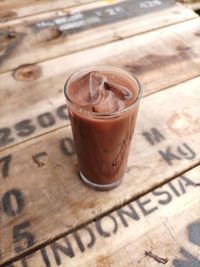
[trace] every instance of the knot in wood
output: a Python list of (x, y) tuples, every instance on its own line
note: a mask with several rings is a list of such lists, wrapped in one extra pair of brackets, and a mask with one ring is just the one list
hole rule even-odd
[(14, 78), (19, 81), (31, 81), (37, 79), (42, 75), (42, 71), (41, 67), (35, 64), (27, 64), (22, 66), (21, 66), (14, 71)]
[(15, 31), (11, 31), (10, 33), (9, 31), (7, 37), (10, 39), (15, 39), (17, 37), (17, 33)]

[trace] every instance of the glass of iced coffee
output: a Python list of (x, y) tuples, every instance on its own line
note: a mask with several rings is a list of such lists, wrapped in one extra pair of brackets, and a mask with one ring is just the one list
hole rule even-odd
[(83, 182), (90, 187), (100, 190), (108, 190), (118, 186), (121, 182), (126, 169), (130, 145), (134, 130), (137, 116), (138, 108), (142, 93), (141, 87), (137, 79), (132, 75), (126, 71), (120, 68), (108, 66), (92, 66), (76, 72), (68, 78), (64, 88), (64, 92), (66, 97), (69, 116), (71, 123), (74, 140), (79, 163), (80, 176)]

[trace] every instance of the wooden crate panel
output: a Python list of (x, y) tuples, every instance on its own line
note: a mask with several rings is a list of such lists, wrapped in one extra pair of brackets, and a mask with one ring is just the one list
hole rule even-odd
[[(200, 78), (196, 78), (180, 85), (147, 97), (142, 100), (140, 111), (133, 144), (131, 150), (127, 172), (124, 181), (121, 186), (110, 192), (97, 192), (87, 188), (80, 182), (77, 173), (78, 167), (73, 145), (70, 126), (42, 136), (1, 152), (0, 156), (1, 178), (0, 198), (2, 203), (1, 216), (1, 262), (8, 260), (25, 251), (66, 233), (68, 233), (76, 227), (118, 207), (179, 174), (198, 164), (200, 160), (199, 129), (200, 100), (199, 89)], [(18, 243), (18, 234), (22, 231), (31, 233), (28, 245)]]
[[(174, 4), (172, 0), (159, 1), (161, 5), (156, 5), (151, 8), (141, 7), (138, 0), (132, 7), (133, 1), (129, 1), (121, 2), (117, 4), (113, 4), (111, 8), (106, 1), (96, 3), (99, 5), (95, 8), (94, 3), (82, 6), (78, 10), (73, 8), (65, 11), (60, 16), (55, 12), (48, 17), (48, 14), (33, 16), (9, 26), (1, 25), (0, 36), (1, 47), (0, 54), (0, 73), (13, 69), (25, 64), (35, 63), (88, 48), (127, 37), (133, 35), (148, 31), (190, 19), (197, 17), (194, 12), (178, 4)], [(130, 6), (126, 11), (126, 5)]]
[(33, 267), (59, 266), (98, 267), (124, 267), (133, 266), (142, 267), (146, 266), (153, 267), (165, 266), (169, 267), (200, 266), (200, 257), (199, 253), (200, 241), (200, 222), (199, 213), (200, 191), (200, 167), (196, 168), (143, 196), (90, 223), (83, 226), (69, 234), (25, 257), (18, 261), (13, 263), (12, 267), (20, 267), (24, 266)]
[[(86, 65), (99, 64), (103, 64), (114, 65), (126, 68), (138, 77), (142, 84), (144, 91), (144, 96), (174, 85), (192, 78), (200, 74), (200, 42), (199, 38), (200, 26), (200, 22), (198, 18), (187, 22), (137, 36), (95, 48), (47, 61), (31, 66), (21, 68), (16, 71), (8, 72), (0, 75), (0, 80), (3, 81), (0, 85), (0, 151), (7, 147), (64, 126), (66, 124), (65, 115), (65, 101), (63, 91), (63, 86), (70, 73), (76, 69), (82, 68)], [(26, 124), (32, 125), (31, 129), (24, 134), (20, 134), (16, 128), (24, 128)], [(188, 40), (192, 41), (193, 46), (188, 45)], [(5, 135), (9, 137), (6, 140)]]

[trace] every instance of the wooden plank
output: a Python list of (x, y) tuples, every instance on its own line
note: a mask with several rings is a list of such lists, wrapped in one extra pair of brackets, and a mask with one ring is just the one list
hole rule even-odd
[[(50, 19), (63, 18), (63, 16), (67, 16), (68, 20), (74, 13), (77, 13), (92, 10), (97, 8), (106, 7), (111, 7), (112, 5), (120, 3), (124, 1), (125, 0), (107, 1), (102, 0), (96, 1), (89, 1), (81, 4), (81, 2), (80, 1), (79, 5), (74, 5), (71, 3), (68, 7), (57, 10), (58, 9), (46, 12), (42, 12), (38, 14), (34, 14), (24, 18), (20, 18), (10, 21), (6, 21), (1, 23), (1, 28), (8, 26), (22, 24), (25, 22), (32, 25), (32, 23), (49, 21)], [(57, 23), (57, 21), (54, 22)]]
[[(48, 19), (46, 14), (28, 19), (19, 23), (2, 28), (0, 38), (2, 43), (2, 47), (0, 53), (0, 59), (1, 63), (0, 68), (0, 73), (19, 67), (20, 65), (34, 63), (74, 52), (130, 36), (162, 27), (197, 17), (197, 15), (189, 9), (183, 7), (177, 4), (165, 9), (162, 9), (170, 4), (172, 0), (162, 0), (162, 5), (149, 8), (145, 8), (139, 5), (140, 1), (134, 1), (134, 6), (132, 6), (133, 2), (131, 0), (117, 4), (112, 5), (112, 10), (105, 1), (98, 2), (98, 6), (94, 9), (94, 4), (89, 4), (81, 7), (79, 11), (71, 15), (67, 15), (75, 9), (66, 10), (61, 17), (57, 13), (53, 13)], [(129, 5), (129, 12), (126, 11), (126, 5)], [(108, 13), (112, 11), (115, 14)], [(153, 11), (157, 12), (155, 16)], [(83, 12), (80, 11), (85, 8)]]
[[(65, 125), (64, 108), (58, 108), (65, 104), (63, 92), (63, 86), (69, 74), (76, 69), (80, 69), (86, 65), (101, 64), (115, 65), (126, 68), (138, 77), (143, 86), (145, 96), (160, 90), (177, 84), (192, 78), (200, 74), (200, 42), (199, 38), (200, 26), (200, 22), (198, 18), (187, 22), (137, 36), (99, 47), (43, 62), (34, 66), (24, 67), (12, 72), (8, 72), (0, 75), (0, 80), (3, 81), (0, 86), (0, 126), (1, 130), (0, 141), (0, 150), (23, 141), (56, 129)], [(22, 125), (24, 120), (29, 120), (29, 124), (33, 125), (32, 129), (22, 136), (16, 128), (16, 125)], [(49, 123), (42, 123), (37, 119), (40, 117), (51, 117)], [(9, 134), (9, 139), (3, 139), (5, 131)], [(191, 40), (192, 46), (188, 44), (188, 40)], [(48, 112), (46, 116), (41, 115)]]
[(39, 1), (35, 0), (28, 0), (30, 1), (23, 0), (17, 1), (19, 0), (10, 0), (8, 1), (1, 1), (0, 4), (0, 22), (3, 22), (12, 20), (23, 17), (32, 15), (57, 9), (70, 8), (68, 7), (76, 6), (81, 4), (85, 4), (90, 2), (94, 2), (94, 0), (78, 0), (80, 1), (73, 0), (69, 1), (61, 0), (54, 1), (42, 0)]
[[(28, 246), (32, 248), (70, 231), (81, 224), (91, 220), (98, 216), (115, 208), (148, 191), (200, 162), (199, 125), (200, 100), (199, 89), (200, 77), (180, 85), (147, 97), (142, 100), (139, 117), (133, 144), (131, 150), (127, 172), (124, 181), (121, 186), (110, 192), (96, 192), (83, 185), (79, 179), (77, 173), (78, 168), (72, 140), (70, 127), (58, 130), (1, 152), (1, 179), (0, 198), (3, 204), (1, 211), (1, 263), (21, 253), (21, 249), (17, 249), (18, 246), (16, 228), (25, 228), (19, 231), (29, 231), (33, 236)], [(27, 246), (23, 245), (22, 249)], [(172, 105), (175, 101), (176, 105)]]
[(100, 218), (96, 221), (88, 224), (68, 235), (44, 247), (36, 252), (25, 257), (21, 261), (14, 262), (13, 267), (21, 267), (24, 261), (28, 267), (42, 266), (40, 267), (53, 266), (63, 266), (114, 267), (124, 267), (133, 266), (142, 267), (146, 266), (153, 267), (161, 266), (172, 267), (192, 267), (200, 265), (200, 258), (199, 253), (200, 241), (199, 237), (200, 229), (199, 206), (200, 198), (200, 187), (196, 185), (200, 180), (200, 166), (181, 176), (168, 183), (114, 211)]

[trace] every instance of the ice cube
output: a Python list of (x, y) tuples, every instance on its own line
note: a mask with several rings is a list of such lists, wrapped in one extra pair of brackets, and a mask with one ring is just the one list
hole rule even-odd
[(92, 101), (92, 103), (96, 102), (99, 96), (101, 91), (104, 89), (104, 85), (107, 80), (107, 77), (103, 75), (96, 71), (92, 71), (94, 72), (90, 72), (89, 81), (89, 94)]
[(105, 81), (107, 80), (107, 78), (96, 71), (92, 71), (87, 73), (77, 80), (71, 85), (71, 93), (70, 97), (72, 101), (78, 104), (78, 105), (86, 107), (94, 104), (99, 102), (100, 101), (101, 93), (99, 93), (103, 90)]
[(102, 113), (106, 113), (115, 112), (120, 110), (124, 108), (124, 103), (120, 99), (116, 98), (115, 94), (111, 91), (106, 90), (101, 93), (101, 97), (99, 102), (93, 105), (93, 111), (95, 112)]
[(70, 93), (70, 97), (72, 101), (80, 106), (84, 107), (84, 109), (89, 110), (100, 113), (106, 113), (115, 112), (121, 110), (125, 107), (125, 100), (129, 100), (132, 96), (132, 93), (128, 89), (121, 85), (115, 83), (108, 80), (109, 76), (108, 77), (102, 73), (97, 71), (93, 71), (85, 74), (79, 80), (75, 80), (71, 86)]
[(89, 95), (88, 91), (90, 75), (91, 74), (87, 73), (79, 79), (74, 81), (71, 85), (70, 88), (70, 99), (75, 103), (81, 106), (87, 106), (90, 102), (91, 101)]
[(114, 83), (109, 81), (105, 81), (104, 85), (105, 89), (110, 90), (116, 95), (116, 97), (122, 100), (127, 100), (131, 99), (132, 95), (131, 91), (129, 90), (125, 87), (121, 85), (117, 84)]

